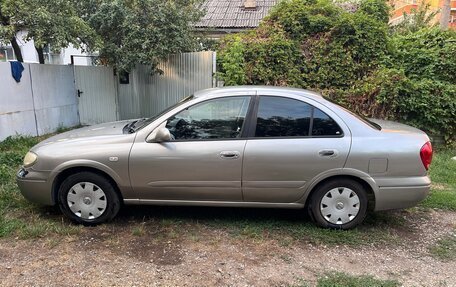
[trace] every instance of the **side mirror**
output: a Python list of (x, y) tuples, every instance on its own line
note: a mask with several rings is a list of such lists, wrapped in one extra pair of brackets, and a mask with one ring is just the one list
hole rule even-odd
[(172, 140), (172, 136), (169, 130), (165, 127), (160, 127), (149, 135), (146, 140), (148, 142), (154, 142), (158, 143), (170, 141)]

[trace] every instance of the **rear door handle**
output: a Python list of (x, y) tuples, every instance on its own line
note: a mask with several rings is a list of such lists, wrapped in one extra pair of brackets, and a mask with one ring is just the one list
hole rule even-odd
[(237, 151), (224, 151), (220, 152), (220, 157), (226, 159), (235, 159), (239, 158), (240, 153)]
[(323, 157), (334, 157), (338, 155), (338, 154), (337, 150), (329, 149), (324, 149), (326, 150), (321, 150), (319, 151), (319, 155)]

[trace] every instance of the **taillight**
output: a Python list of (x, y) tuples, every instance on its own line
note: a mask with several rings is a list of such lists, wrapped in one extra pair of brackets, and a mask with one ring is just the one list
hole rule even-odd
[(420, 151), (420, 156), (423, 164), (426, 169), (427, 171), (432, 161), (433, 152), (431, 142), (427, 141), (422, 147)]

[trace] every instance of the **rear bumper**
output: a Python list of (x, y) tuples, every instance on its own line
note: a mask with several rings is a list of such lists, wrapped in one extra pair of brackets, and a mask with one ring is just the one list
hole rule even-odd
[[(411, 207), (417, 205), (420, 201), (424, 200), (429, 193), (430, 189), (430, 180), (426, 175), (425, 177), (413, 178), (408, 178), (404, 180), (401, 180), (402, 184), (398, 184), (398, 186), (379, 186), (378, 192), (375, 195), (375, 211), (394, 209), (399, 209)], [(401, 185), (405, 183), (406, 185)]]
[(54, 201), (52, 197), (52, 189), (48, 180), (47, 179), (48, 173), (46, 172), (42, 173), (31, 170), (20, 169), (16, 176), (16, 181), (21, 192), (24, 197), (28, 200), (35, 203), (46, 205), (54, 205)]

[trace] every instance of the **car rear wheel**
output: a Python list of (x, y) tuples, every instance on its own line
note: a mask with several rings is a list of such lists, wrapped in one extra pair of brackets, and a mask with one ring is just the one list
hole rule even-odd
[(116, 192), (115, 188), (109, 180), (98, 174), (90, 172), (81, 172), (69, 176), (62, 183), (59, 190), (58, 199), (60, 208), (65, 215), (75, 222), (88, 225), (94, 225), (111, 220), (116, 216), (120, 208), (120, 204), (119, 197)]
[(362, 222), (366, 216), (368, 200), (366, 192), (363, 186), (359, 183), (355, 181), (347, 179), (338, 179), (329, 181), (318, 187), (313, 194), (311, 200), (309, 208), (315, 222), (322, 227), (340, 229), (350, 229), (356, 226)]

